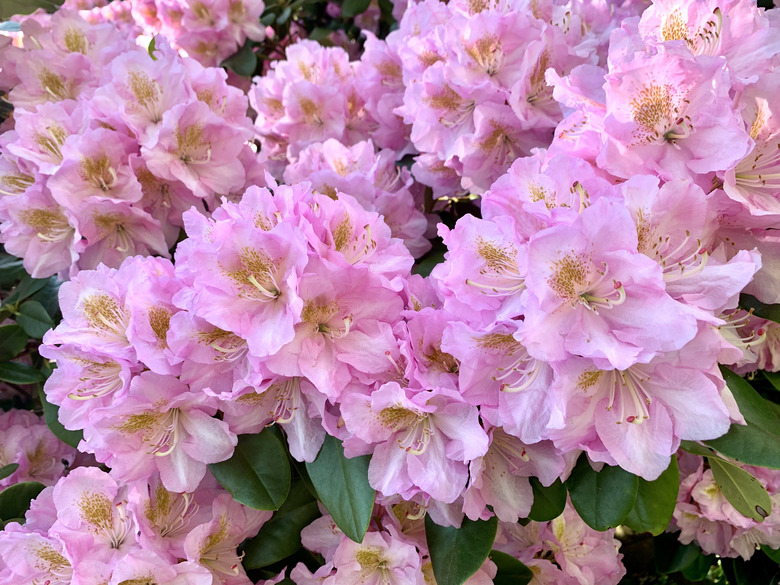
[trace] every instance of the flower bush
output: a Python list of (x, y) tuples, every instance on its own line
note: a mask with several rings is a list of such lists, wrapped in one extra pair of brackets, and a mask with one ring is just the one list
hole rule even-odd
[(0, 584), (214, 585), (489, 584), (775, 583), (780, 572), (779, 415), (780, 227), (780, 11), (745, 0), (569, 1), (295, 1), (68, 0), (54, 12), (9, 17), (0, 27), (0, 88), (9, 106), (0, 134), (0, 405)]

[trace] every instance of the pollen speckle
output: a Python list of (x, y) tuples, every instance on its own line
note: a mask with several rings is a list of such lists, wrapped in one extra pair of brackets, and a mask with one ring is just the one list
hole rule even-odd
[(368, 574), (373, 572), (380, 568), (386, 567), (387, 563), (379, 547), (370, 546), (360, 548), (356, 553), (355, 558), (360, 566), (363, 574)]
[(674, 108), (673, 88), (669, 85), (657, 85), (653, 84), (642, 88), (630, 103), (634, 121), (649, 133), (654, 132), (659, 124), (665, 124), (672, 117)]
[(167, 334), (170, 324), (171, 313), (170, 310), (162, 306), (155, 306), (150, 308), (148, 313), (150, 326), (155, 335), (160, 343), (161, 347), (167, 347)]
[(589, 371), (586, 371), (580, 374), (577, 380), (577, 388), (586, 391), (597, 383), (601, 377), (604, 372), (601, 370), (593, 370)]
[(661, 37), (663, 41), (682, 40), (689, 41), (689, 30), (686, 21), (682, 15), (681, 11), (678, 9), (671, 13), (664, 19), (661, 31)]
[(491, 333), (475, 338), (477, 346), (485, 349), (506, 351), (514, 347), (518, 344), (517, 340), (509, 333)]
[(381, 423), (386, 427), (394, 431), (398, 431), (412, 426), (416, 424), (426, 416), (398, 405), (386, 408), (379, 412), (378, 417)]
[(578, 297), (580, 291), (586, 286), (589, 275), (589, 269), (591, 264), (590, 258), (583, 254), (577, 254), (573, 252), (569, 252), (561, 258), (553, 263), (553, 273), (547, 278), (547, 283), (554, 293), (563, 299), (571, 300)]
[(78, 501), (78, 506), (81, 517), (84, 521), (92, 525), (94, 529), (110, 529), (113, 523), (112, 506), (112, 502), (104, 494), (97, 492), (84, 492)]
[(107, 293), (96, 293), (85, 297), (83, 303), (83, 314), (90, 326), (96, 329), (104, 331), (115, 331), (123, 325), (124, 321), (124, 314), (117, 301)]
[(52, 97), (59, 101), (77, 98), (73, 94), (72, 89), (68, 87), (61, 76), (44, 67), (39, 73), (38, 78), (42, 89)]
[(30, 553), (36, 557), (35, 568), (46, 572), (50, 574), (58, 573), (71, 568), (69, 561), (58, 551), (48, 544), (37, 543), (29, 548)]
[(513, 246), (502, 247), (492, 242), (485, 241), (482, 237), (476, 238), (478, 255), (484, 259), (487, 266), (490, 270), (500, 272), (509, 264), (513, 263), (516, 255), (516, 251)]
[(86, 54), (89, 48), (89, 44), (85, 35), (76, 27), (70, 27), (65, 31), (64, 40), (65, 46), (68, 51), (72, 53), (78, 52), (79, 53)]
[(333, 231), (334, 244), (337, 251), (343, 252), (353, 235), (353, 224), (350, 216), (346, 214)]

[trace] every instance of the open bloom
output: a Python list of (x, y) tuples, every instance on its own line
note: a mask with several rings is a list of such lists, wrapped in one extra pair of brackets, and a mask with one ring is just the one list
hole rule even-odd
[(128, 397), (107, 411), (101, 411), (86, 429), (84, 447), (95, 454), (97, 459), (111, 466), (114, 476), (125, 481), (148, 478), (154, 471), (159, 471), (163, 485), (171, 491), (194, 491), (205, 474), (207, 464), (222, 461), (230, 457), (237, 442), (236, 436), (228, 430), (227, 424), (215, 418), (217, 400), (202, 393), (190, 392), (187, 386), (172, 376), (163, 376), (147, 371), (133, 379)]
[(648, 361), (656, 352), (678, 350), (696, 334), (696, 322), (666, 292), (661, 268), (646, 256), (637, 252), (637, 230), (626, 207), (600, 198), (583, 212), (571, 225), (559, 225), (540, 231), (530, 239), (528, 249), (528, 272), (525, 283), (528, 290), (523, 341), (532, 356), (547, 361), (562, 360), (573, 355), (588, 357), (605, 366), (623, 369), (639, 361)]
[(486, 453), (489, 439), (479, 424), (476, 408), (464, 403), (456, 391), (441, 389), (415, 392), (402, 388), (397, 382), (388, 382), (369, 397), (353, 393), (346, 396), (341, 404), (346, 426), (358, 441), (346, 440), (345, 449), (362, 449), (361, 444), (375, 444), (368, 474), (370, 485), (385, 495), (399, 494), (407, 499), (421, 491), (436, 499), (446, 503), (454, 502), (465, 487), (468, 477), (467, 462)]

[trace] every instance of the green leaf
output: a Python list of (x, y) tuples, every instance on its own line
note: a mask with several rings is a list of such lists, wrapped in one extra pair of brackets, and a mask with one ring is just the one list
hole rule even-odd
[(7, 525), (13, 522), (19, 523), (20, 524), (24, 524), (25, 522), (25, 518), (21, 517), (22, 518), (13, 518), (6, 520), (0, 520), (0, 530), (4, 529)]
[(58, 294), (61, 282), (55, 279), (50, 279), (45, 286), (34, 294), (29, 297), (30, 300), (34, 300), (42, 305), (50, 317), (54, 318), (59, 315), (60, 311)]
[(0, 480), (7, 478), (11, 475), (18, 469), (19, 465), (18, 463), (11, 463), (0, 468)]
[(723, 376), (748, 424), (744, 425), (732, 424), (727, 434), (714, 440), (705, 441), (706, 444), (726, 456), (737, 461), (752, 465), (780, 469), (780, 449), (776, 448), (780, 440), (780, 413), (775, 405), (763, 399), (747, 381), (726, 368), (722, 367)]
[(222, 486), (226, 488), (236, 501), (255, 509), (266, 510), (277, 510), (287, 498), (291, 484), (291, 472), (284, 445), (269, 427), (257, 434), (239, 436), (237, 445), (232, 457), (225, 461), (208, 465), (210, 470)]
[(440, 249), (434, 248), (429, 252), (418, 262), (413, 266), (412, 273), (414, 274), (418, 274), (424, 277), (429, 276), (434, 267), (444, 261), (444, 255), (447, 251), (445, 247)]
[(680, 447), (684, 450), (695, 455), (707, 457), (712, 456), (716, 454), (715, 450), (707, 446), (694, 441), (682, 440)]
[(64, 0), (3, 0), (0, 3), (0, 20), (7, 20), (16, 15), (25, 15), (30, 14), (36, 10), (42, 8), (50, 13), (54, 12), (62, 4)]
[(16, 319), (18, 323), (30, 337), (37, 339), (41, 339), (45, 333), (53, 327), (53, 323), (45, 308), (40, 303), (30, 300), (22, 304)]
[(222, 63), (222, 66), (229, 68), (239, 75), (245, 77), (251, 77), (254, 73), (257, 66), (257, 57), (254, 51), (252, 42), (248, 41), (237, 52)]
[(693, 562), (681, 570), (683, 576), (690, 581), (695, 582), (703, 581), (707, 576), (711, 566), (716, 560), (715, 555), (706, 555), (700, 554), (695, 558)]
[(285, 24), (290, 17), (292, 12), (292, 8), (290, 6), (286, 6), (283, 10), (281, 14), (277, 17), (276, 22), (279, 26)]
[(486, 521), (474, 521), (464, 518), (460, 528), (439, 526), (432, 521), (429, 515), (425, 516), (425, 530), (434, 576), (438, 585), (461, 585), (481, 567), (491, 551), (497, 529), (497, 520), (495, 516)]
[(270, 520), (265, 523), (257, 535), (245, 544), (242, 564), (247, 569), (255, 569), (264, 567), (280, 561), (293, 554), (301, 547), (301, 530), (321, 515), (316, 500), (309, 492), (301, 480), (297, 480), (292, 485), (288, 498)]
[(29, 339), (28, 334), (23, 330), (21, 326), (14, 324), (0, 326), (0, 361), (7, 361), (12, 359), (21, 353), (26, 346)]
[(80, 430), (76, 431), (66, 430), (58, 418), (59, 407), (50, 403), (46, 398), (44, 391), (41, 387), (39, 390), (39, 396), (44, 412), (44, 419), (51, 432), (67, 445), (76, 448), (83, 437), (83, 432)]
[(15, 484), (3, 490), (0, 494), (0, 519), (5, 520), (23, 518), (30, 505), (30, 502), (38, 496), (45, 486), (37, 482), (28, 481)]
[(498, 570), (496, 576), (493, 580), (494, 585), (527, 585), (533, 579), (534, 575), (530, 569), (516, 558), (500, 551), (492, 550), (489, 555), (490, 559), (496, 564)]
[[(6, 287), (18, 281), (25, 273), (22, 259), (10, 255), (5, 253), (0, 253), (0, 287)], [(1, 25), (8, 28), (2, 30), (7, 30), (10, 28), (20, 28), (19, 23), (13, 22), (6, 22)]]
[(780, 391), (780, 372), (772, 372), (762, 371), (763, 376), (765, 377), (776, 390)]
[(334, 32), (332, 29), (324, 27), (316, 27), (309, 33), (308, 38), (319, 42), (327, 38), (330, 34)]
[(567, 498), (567, 490), (565, 485), (558, 479), (547, 487), (543, 486), (536, 476), (529, 478), (533, 493), (533, 503), (527, 518), (539, 522), (546, 522), (558, 517), (563, 512)]
[(753, 309), (753, 314), (759, 317), (776, 322), (780, 322), (780, 304), (773, 304), (769, 305), (761, 302), (754, 296), (742, 293), (740, 296), (739, 306), (746, 310)]
[(655, 553), (654, 555), (656, 570), (658, 573), (666, 575), (681, 571), (694, 564), (701, 561), (699, 559), (704, 556), (700, 548), (694, 544), (682, 545), (678, 540), (676, 533), (663, 533), (653, 539)]
[(725, 497), (739, 513), (758, 522), (762, 522), (771, 513), (772, 505), (771, 499), (763, 485), (752, 475), (743, 469), (721, 459), (712, 457), (708, 459), (715, 481)]
[(370, 0), (343, 0), (341, 7), (341, 16), (345, 18), (352, 18), (366, 11), (370, 4)]
[(765, 554), (760, 553), (752, 556), (750, 560), (746, 561), (741, 558), (725, 559), (721, 559), (721, 566), (728, 581), (732, 585), (769, 585), (776, 584), (779, 576), (777, 564), (765, 556)]
[(591, 468), (586, 456), (582, 455), (566, 483), (575, 509), (586, 524), (598, 531), (603, 531), (621, 524), (629, 514), (636, 500), (638, 487), (638, 477), (618, 467), (604, 465), (598, 473)]
[(375, 492), (368, 483), (367, 475), (370, 459), (368, 455), (347, 459), (344, 455), (343, 448), (339, 440), (327, 434), (319, 454), (313, 462), (305, 464), (307, 471), (319, 499), (326, 508), (344, 534), (355, 542), (361, 542), (370, 522), (375, 498)]
[(156, 50), (156, 36), (152, 36), (152, 37), (147, 48), (147, 51), (152, 60), (156, 61), (158, 57), (155, 57), (154, 53)]
[(30, 366), (15, 362), (5, 362), (0, 364), (0, 381), (21, 385), (32, 384), (44, 381), (45, 377), (42, 372)]
[(7, 298), (3, 301), (2, 305), (5, 306), (15, 304), (28, 298), (42, 289), (50, 282), (50, 279), (35, 279), (26, 274), (25, 274)]
[(638, 490), (635, 504), (624, 523), (636, 532), (649, 532), (655, 536), (663, 533), (669, 524), (675, 508), (679, 487), (679, 473), (677, 459), (673, 454), (669, 467), (655, 480), (651, 482), (638, 477)]
[(780, 550), (776, 549), (773, 549), (766, 545), (761, 545), (761, 551), (768, 557), (773, 561), (778, 564), (780, 564)]

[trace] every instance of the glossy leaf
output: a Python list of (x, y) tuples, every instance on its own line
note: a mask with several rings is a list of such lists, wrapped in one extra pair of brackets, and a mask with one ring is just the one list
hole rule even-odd
[(780, 322), (780, 304), (765, 304), (761, 302), (754, 296), (746, 294), (740, 294), (739, 306), (746, 310), (753, 309), (753, 314), (761, 318), (777, 322)]
[(567, 498), (567, 490), (565, 485), (558, 479), (547, 487), (543, 486), (536, 476), (529, 478), (533, 493), (534, 500), (530, 511), (528, 515), (529, 519), (540, 522), (546, 522), (558, 517), (563, 512)]
[(1, 303), (5, 306), (15, 304), (28, 298), (44, 288), (48, 285), (51, 279), (35, 279), (26, 274), (25, 273), (10, 295)]
[(709, 570), (713, 563), (717, 560), (715, 555), (705, 555), (701, 554), (694, 558), (694, 562), (685, 567), (681, 572), (684, 577), (690, 581), (695, 582), (703, 581), (707, 577)]
[(65, 0), (3, 0), (0, 3), (0, 20), (6, 20), (15, 15), (23, 15), (30, 14), (36, 10), (42, 8), (50, 13), (54, 12)]
[[(0, 286), (6, 287), (18, 281), (25, 273), (22, 259), (0, 252)], [(3, 22), (0, 26), (0, 30), (5, 30), (11, 32), (15, 30), (20, 30), (20, 24), (17, 22)]]
[(493, 585), (527, 585), (534, 578), (534, 573), (524, 564), (513, 556), (499, 551), (494, 550), (490, 552), (489, 557), (497, 566), (497, 572), (496, 576), (493, 580)]
[(726, 456), (740, 462), (758, 466), (780, 469), (780, 449), (776, 448), (780, 440), (780, 409), (760, 396), (745, 379), (725, 368), (721, 368), (727, 384), (734, 396), (742, 414), (749, 425), (732, 424), (727, 434), (721, 437), (704, 442), (709, 446)]
[(758, 522), (762, 522), (771, 513), (772, 503), (769, 495), (764, 487), (753, 475), (741, 468), (721, 459), (715, 458), (708, 458), (714, 479), (724, 496), (739, 513)]
[(4, 489), (0, 494), (0, 519), (5, 520), (23, 517), (30, 506), (30, 502), (38, 496), (45, 486), (37, 482), (28, 481), (15, 484)]
[(681, 443), (680, 448), (692, 454), (707, 457), (712, 456), (717, 454), (715, 450), (709, 447), (698, 442), (693, 441), (683, 440)]
[(370, 4), (370, 0), (344, 0), (341, 5), (341, 15), (345, 18), (351, 18), (361, 14), (367, 10)]
[(0, 361), (7, 361), (12, 359), (21, 353), (26, 346), (29, 339), (28, 334), (23, 330), (21, 326), (14, 324), (0, 326)]
[(253, 75), (257, 66), (257, 57), (253, 49), (253, 43), (247, 42), (233, 55), (224, 61), (222, 65), (231, 69), (240, 76), (249, 77)]
[(414, 265), (412, 270), (413, 274), (418, 274), (424, 277), (429, 276), (434, 267), (444, 261), (444, 255), (447, 250), (443, 248), (434, 248)]
[(59, 316), (60, 311), (59, 302), (59, 288), (61, 283), (55, 279), (49, 279), (45, 286), (29, 297), (29, 300), (33, 300), (42, 305), (52, 319)]
[(748, 562), (739, 557), (726, 559), (726, 558), (721, 559), (721, 565), (730, 585), (776, 585), (780, 575), (777, 565), (763, 554), (759, 553), (752, 556)]
[(45, 377), (41, 371), (21, 363), (11, 362), (0, 363), (0, 380), (12, 384), (24, 385), (29, 384), (33, 384), (44, 381)]
[(291, 15), (292, 11), (291, 7), (289, 6), (285, 6), (280, 15), (276, 18), (276, 22), (278, 25), (282, 25), (286, 23), (289, 19)]
[(19, 309), (19, 313), (16, 318), (17, 322), (31, 338), (41, 339), (45, 333), (53, 327), (53, 323), (51, 318), (45, 308), (37, 301), (29, 300), (22, 304)]
[(699, 559), (704, 556), (700, 548), (694, 544), (690, 544), (684, 545), (680, 543), (675, 533), (663, 533), (653, 539), (655, 552), (654, 556), (656, 569), (659, 574), (670, 574), (681, 571), (694, 564), (702, 562)]
[(209, 465), (210, 470), (222, 486), (240, 503), (259, 510), (277, 510), (286, 501), (291, 485), (291, 472), (285, 449), (281, 441), (268, 427), (258, 434), (239, 436), (237, 445), (232, 457), (225, 461)]
[(638, 487), (638, 477), (618, 467), (604, 465), (599, 472), (594, 471), (588, 462), (587, 457), (583, 454), (566, 482), (573, 506), (585, 523), (597, 531), (603, 531), (621, 524), (629, 514), (636, 500)]
[(780, 391), (780, 372), (773, 372), (761, 371), (764, 376), (776, 390)]
[(243, 566), (247, 569), (261, 568), (280, 561), (293, 554), (301, 547), (301, 530), (321, 515), (316, 500), (309, 492), (301, 480), (293, 483), (288, 498), (271, 519), (264, 524), (259, 533), (244, 546)]
[(766, 545), (761, 545), (761, 551), (768, 557), (773, 561), (778, 564), (780, 564), (780, 549), (773, 549)]
[(44, 420), (52, 433), (69, 446), (76, 448), (83, 437), (83, 433), (81, 430), (73, 431), (66, 429), (58, 419), (59, 407), (50, 403), (46, 398), (44, 391), (40, 388), (39, 393), (39, 398), (43, 407), (44, 413)]
[(313, 462), (306, 463), (306, 470), (319, 499), (326, 508), (345, 535), (357, 543), (361, 542), (370, 522), (375, 496), (375, 492), (369, 484), (367, 479), (370, 456), (364, 456), (347, 459), (344, 455), (343, 448), (339, 440), (328, 434), (317, 457)]
[(7, 478), (11, 475), (18, 469), (19, 465), (18, 463), (11, 463), (0, 468), (0, 480)]
[(679, 473), (677, 459), (673, 454), (669, 467), (654, 481), (648, 481), (638, 477), (637, 497), (634, 506), (624, 522), (629, 527), (636, 532), (649, 532), (654, 535), (658, 535), (664, 532), (671, 520), (676, 504), (679, 487)]
[(497, 518), (493, 517), (485, 521), (474, 521), (464, 518), (460, 528), (439, 526), (432, 521), (429, 515), (426, 515), (425, 522), (426, 538), (437, 585), (461, 585), (481, 567), (491, 551), (497, 529)]

